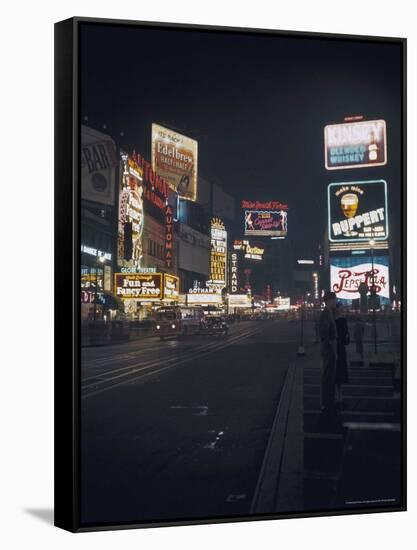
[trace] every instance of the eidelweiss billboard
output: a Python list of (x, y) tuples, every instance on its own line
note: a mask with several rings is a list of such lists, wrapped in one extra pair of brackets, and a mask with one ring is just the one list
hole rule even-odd
[(168, 183), (171, 189), (184, 199), (195, 201), (197, 196), (198, 160), (198, 142), (191, 138), (153, 122), (152, 127), (152, 167), (156, 174), (164, 178)]

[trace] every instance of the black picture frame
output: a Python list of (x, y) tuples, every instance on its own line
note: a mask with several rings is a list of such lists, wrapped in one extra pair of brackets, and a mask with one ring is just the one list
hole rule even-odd
[[(407, 84), (406, 39), (304, 32), (136, 21), (78, 17), (55, 23), (55, 252), (55, 443), (55, 526), (74, 532), (232, 522), (308, 517), (402, 511), (406, 510), (407, 475), (406, 360), (407, 329), (406, 322), (407, 287), (406, 274), (406, 151), (407, 141), (406, 120)], [(393, 506), (324, 510), (311, 512), (265, 513), (241, 516), (174, 519), (167, 521), (125, 522), (83, 524), (80, 519), (80, 351), (81, 347), (79, 289), (80, 257), (80, 161), (79, 156), (81, 119), (80, 114), (80, 28), (83, 24), (143, 29), (153, 29), (156, 34), (160, 29), (195, 30), (210, 33), (226, 33), (230, 35), (297, 37), (335, 41), (342, 39), (354, 43), (359, 40), (383, 44), (396, 44), (401, 47), (402, 55), (401, 79), (402, 83), (401, 126), (401, 206), (402, 210), (401, 233), (402, 262), (401, 355), (401, 443), (402, 447), (401, 504)]]

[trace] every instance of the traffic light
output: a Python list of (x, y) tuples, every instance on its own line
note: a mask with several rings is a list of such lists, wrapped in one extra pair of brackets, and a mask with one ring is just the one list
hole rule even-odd
[(127, 221), (124, 225), (124, 259), (127, 260), (131, 260), (132, 258), (133, 249), (132, 236), (132, 223)]

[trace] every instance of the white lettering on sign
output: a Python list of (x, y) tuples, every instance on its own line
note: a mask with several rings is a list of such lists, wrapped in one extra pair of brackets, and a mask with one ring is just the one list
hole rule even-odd
[[(342, 235), (346, 233), (350, 233), (355, 230), (359, 229), (365, 226), (369, 226), (383, 221), (385, 220), (385, 209), (382, 207), (375, 210), (358, 215), (351, 218), (344, 219), (339, 222), (334, 222), (332, 225), (334, 236)], [(384, 233), (384, 229), (382, 225), (381, 230)], [(379, 228), (375, 228), (375, 232), (377, 232)]]
[(375, 262), (372, 270), (372, 263), (364, 263), (350, 267), (342, 267), (331, 265), (331, 290), (336, 293), (338, 299), (352, 300), (360, 298), (359, 287), (360, 283), (365, 283), (369, 288), (374, 284), (377, 295), (387, 298), (389, 298), (389, 267)]

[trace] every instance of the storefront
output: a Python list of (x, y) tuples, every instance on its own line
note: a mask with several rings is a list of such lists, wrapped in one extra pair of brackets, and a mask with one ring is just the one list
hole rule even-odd
[(81, 320), (112, 319), (116, 314), (116, 302), (111, 299), (112, 295), (112, 256), (111, 252), (100, 250), (82, 243), (81, 248), (81, 271), (80, 275), (81, 311)]

